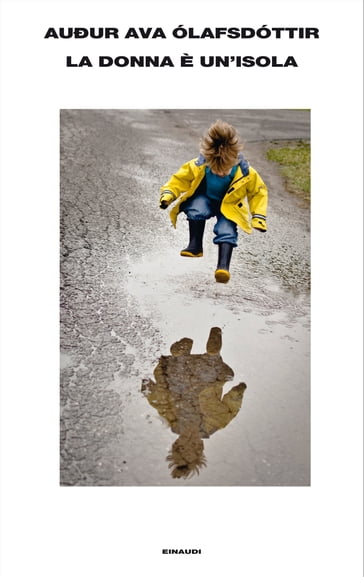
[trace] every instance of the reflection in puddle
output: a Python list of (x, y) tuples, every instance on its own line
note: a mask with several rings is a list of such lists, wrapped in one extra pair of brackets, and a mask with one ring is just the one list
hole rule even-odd
[(229, 392), (223, 395), (223, 385), (234, 377), (234, 371), (221, 359), (220, 352), (222, 344), (221, 328), (212, 327), (206, 346), (206, 353), (191, 355), (193, 341), (188, 337), (174, 343), (170, 348), (171, 356), (161, 356), (158, 364), (154, 371), (155, 382), (149, 378), (143, 381), (142, 390), (148, 401), (179, 437), (173, 444), (167, 459), (173, 478), (186, 478), (199, 472), (200, 468), (207, 465), (203, 451), (204, 447), (202, 439), (209, 438), (214, 432), (227, 426), (240, 410), (246, 385), (241, 383), (231, 388)]

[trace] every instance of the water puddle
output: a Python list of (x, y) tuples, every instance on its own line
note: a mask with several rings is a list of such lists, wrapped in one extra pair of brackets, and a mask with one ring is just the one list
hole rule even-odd
[[(257, 285), (238, 274), (228, 285), (220, 285), (213, 280), (213, 261), (208, 259), (198, 262), (169, 255), (155, 255), (130, 264), (128, 283), (129, 307), (136, 308), (141, 316), (157, 327), (161, 354), (147, 367), (145, 356), (139, 366), (139, 379), (140, 402), (135, 399), (135, 410), (131, 418), (135, 423), (135, 413), (140, 412), (139, 431), (133, 431), (140, 438), (137, 444), (130, 436), (129, 444), (133, 447), (128, 461), (130, 474), (128, 484), (153, 485), (305, 485), (309, 484), (309, 367), (309, 327), (308, 304), (305, 296), (296, 299), (273, 282)], [(144, 448), (143, 455), (136, 453), (138, 443)], [(229, 384), (235, 373), (237, 384)], [(142, 409), (142, 400), (148, 408)]]

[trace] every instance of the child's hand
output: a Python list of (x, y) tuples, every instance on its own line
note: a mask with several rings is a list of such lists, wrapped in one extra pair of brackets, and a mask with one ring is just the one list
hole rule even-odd
[(261, 232), (266, 232), (267, 230), (267, 228), (265, 218), (264, 219), (260, 217), (253, 217), (251, 223), (253, 228), (260, 231)]
[(160, 208), (165, 209), (169, 206), (169, 204), (173, 201), (174, 197), (171, 193), (165, 193), (161, 195), (160, 200)]

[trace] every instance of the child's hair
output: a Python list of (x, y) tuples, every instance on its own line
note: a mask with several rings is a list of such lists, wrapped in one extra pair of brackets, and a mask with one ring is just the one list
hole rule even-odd
[(196, 473), (199, 474), (199, 470), (203, 467), (206, 467), (206, 459), (203, 452), (204, 448), (204, 444), (199, 435), (198, 429), (191, 428), (191, 429), (183, 432), (173, 444), (171, 450), (166, 459), (169, 463), (169, 468), (172, 469), (171, 474), (173, 478), (188, 478)]
[(218, 120), (212, 124), (201, 141), (200, 146), (200, 151), (206, 160), (206, 164), (215, 172), (223, 172), (231, 168), (238, 163), (238, 156), (243, 147), (238, 134), (235, 128), (222, 120)]

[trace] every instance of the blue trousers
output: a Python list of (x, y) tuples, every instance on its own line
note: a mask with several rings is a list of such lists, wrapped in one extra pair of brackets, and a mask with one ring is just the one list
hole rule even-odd
[(206, 220), (216, 216), (216, 223), (213, 230), (215, 236), (213, 240), (215, 244), (223, 243), (225, 242), (231, 244), (235, 247), (237, 246), (238, 235), (236, 223), (226, 218), (220, 211), (220, 202), (211, 200), (204, 194), (197, 194), (181, 204), (181, 211), (185, 213), (188, 220)]

